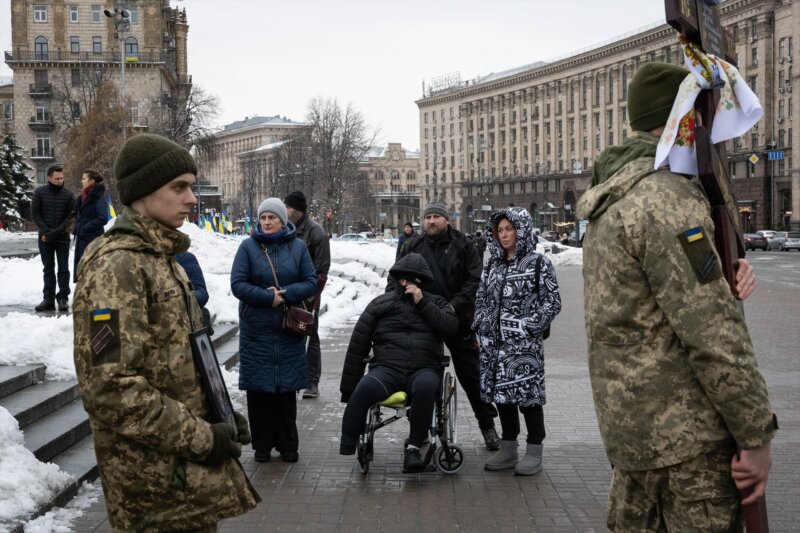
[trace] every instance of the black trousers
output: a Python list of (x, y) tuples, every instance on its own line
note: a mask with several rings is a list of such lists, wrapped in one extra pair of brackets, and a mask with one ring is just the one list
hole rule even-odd
[(247, 401), (248, 415), (252, 437), (252, 445), (255, 451), (268, 453), (274, 448), (280, 452), (297, 452), (299, 445), (299, 439), (296, 425), (297, 405), (295, 392), (275, 393), (269, 393), (254, 391), (247, 391)]
[[(38, 245), (43, 265), (43, 279), (44, 283), (43, 292), (44, 299), (52, 301), (56, 299), (67, 299), (70, 293), (70, 277), (68, 259), (70, 247), (69, 240), (65, 241), (43, 242), (39, 237)], [(58, 284), (58, 291), (56, 294), (56, 284)], [(56, 277), (56, 262), (58, 268)]]
[(431, 425), (435, 403), (440, 394), (441, 376), (435, 369), (425, 368), (409, 373), (403, 372), (385, 367), (373, 367), (359, 382), (349, 400), (343, 416), (342, 426), (341, 453), (345, 454), (354, 453), (358, 437), (363, 430), (367, 412), (369, 407), (399, 391), (406, 391), (410, 397), (410, 410), (408, 414), (410, 425), (409, 444), (421, 447)]
[(529, 407), (504, 404), (497, 404), (502, 431), (502, 440), (516, 440), (520, 432), (520, 428), (519, 411), (523, 414), (527, 428), (528, 433), (526, 441), (529, 444), (541, 444), (545, 437), (545, 429), (543, 417), (543, 409), (542, 405), (528, 406)]
[(497, 411), (491, 403), (484, 403), (480, 396), (480, 374), (479, 349), (475, 335), (472, 333), (462, 338), (463, 333), (459, 333), (458, 337), (446, 339), (445, 343), (451, 354), (451, 358), (458, 381), (466, 394), (481, 430), (485, 430), (494, 426), (494, 418), (498, 415)]
[(307, 345), (307, 386), (318, 385), (321, 377), (321, 353), (319, 333), (319, 310), (314, 312), (315, 318), (312, 333), (309, 337)]

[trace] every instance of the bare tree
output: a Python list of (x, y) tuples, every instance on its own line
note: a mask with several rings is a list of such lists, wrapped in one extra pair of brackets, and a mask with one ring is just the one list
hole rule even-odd
[(150, 131), (167, 137), (185, 145), (193, 144), (197, 146), (211, 138), (214, 132), (212, 125), (220, 110), (220, 102), (218, 96), (210, 93), (198, 85), (193, 85), (189, 94), (185, 101), (175, 97), (163, 96), (153, 103), (148, 115), (150, 119)]

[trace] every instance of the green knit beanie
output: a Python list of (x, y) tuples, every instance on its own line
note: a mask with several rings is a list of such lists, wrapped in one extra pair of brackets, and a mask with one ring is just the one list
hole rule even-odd
[(150, 194), (180, 175), (187, 173), (197, 174), (197, 167), (193, 158), (185, 148), (166, 138), (155, 134), (140, 134), (131, 137), (124, 143), (117, 156), (114, 165), (114, 171), (117, 181), (117, 188), (121, 202), (128, 207), (133, 202)]
[(690, 72), (682, 67), (669, 64), (655, 62), (646, 64), (637, 70), (630, 83), (628, 89), (627, 107), (630, 126), (635, 131), (649, 131), (664, 126), (667, 122), (680, 86)]

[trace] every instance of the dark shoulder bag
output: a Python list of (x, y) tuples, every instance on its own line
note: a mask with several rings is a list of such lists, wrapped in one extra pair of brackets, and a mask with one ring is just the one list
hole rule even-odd
[[(314, 316), (313, 312), (308, 311), (303, 301), (296, 305), (284, 304), (284, 314), (282, 322), (282, 330), (304, 336), (311, 336), (314, 326)], [(265, 247), (262, 248), (271, 268), (277, 289), (281, 290), (276, 270), (272, 261)]]

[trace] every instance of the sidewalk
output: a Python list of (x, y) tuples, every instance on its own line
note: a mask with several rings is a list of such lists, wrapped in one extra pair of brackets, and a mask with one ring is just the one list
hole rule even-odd
[[(512, 472), (486, 472), (481, 465), (491, 453), (484, 448), (481, 434), (463, 392), (459, 397), (458, 441), (466, 453), (466, 466), (457, 474), (402, 474), (402, 444), (408, 425), (402, 420), (376, 433), (375, 457), (368, 476), (361, 475), (354, 457), (338, 456), (339, 431), (344, 405), (339, 402), (339, 377), (351, 327), (323, 340), (323, 378), (318, 399), (298, 402), (298, 428), (301, 442), (299, 463), (288, 464), (275, 457), (268, 463), (255, 463), (251, 449), (245, 449), (241, 462), (264, 501), (248, 514), (220, 523), (220, 531), (240, 532), (259, 531), (369, 531), (384, 532), (407, 531), (435, 532), (538, 531), (544, 532), (605, 531), (606, 502), (610, 471), (596, 424), (586, 364), (581, 267), (570, 266), (557, 269), (563, 305), (546, 345), (548, 402), (544, 412), (547, 431), (544, 452), (544, 473), (531, 477), (514, 476)], [(798, 289), (768, 290), (765, 282), (747, 304), (749, 324), (782, 428), (773, 446), (774, 464), (767, 497), (772, 531), (798, 531), (800, 488), (800, 396), (800, 362), (795, 355)], [(72, 524), (76, 532), (111, 532), (102, 501), (89, 509)], [(776, 342), (771, 334), (784, 331), (783, 341)]]

